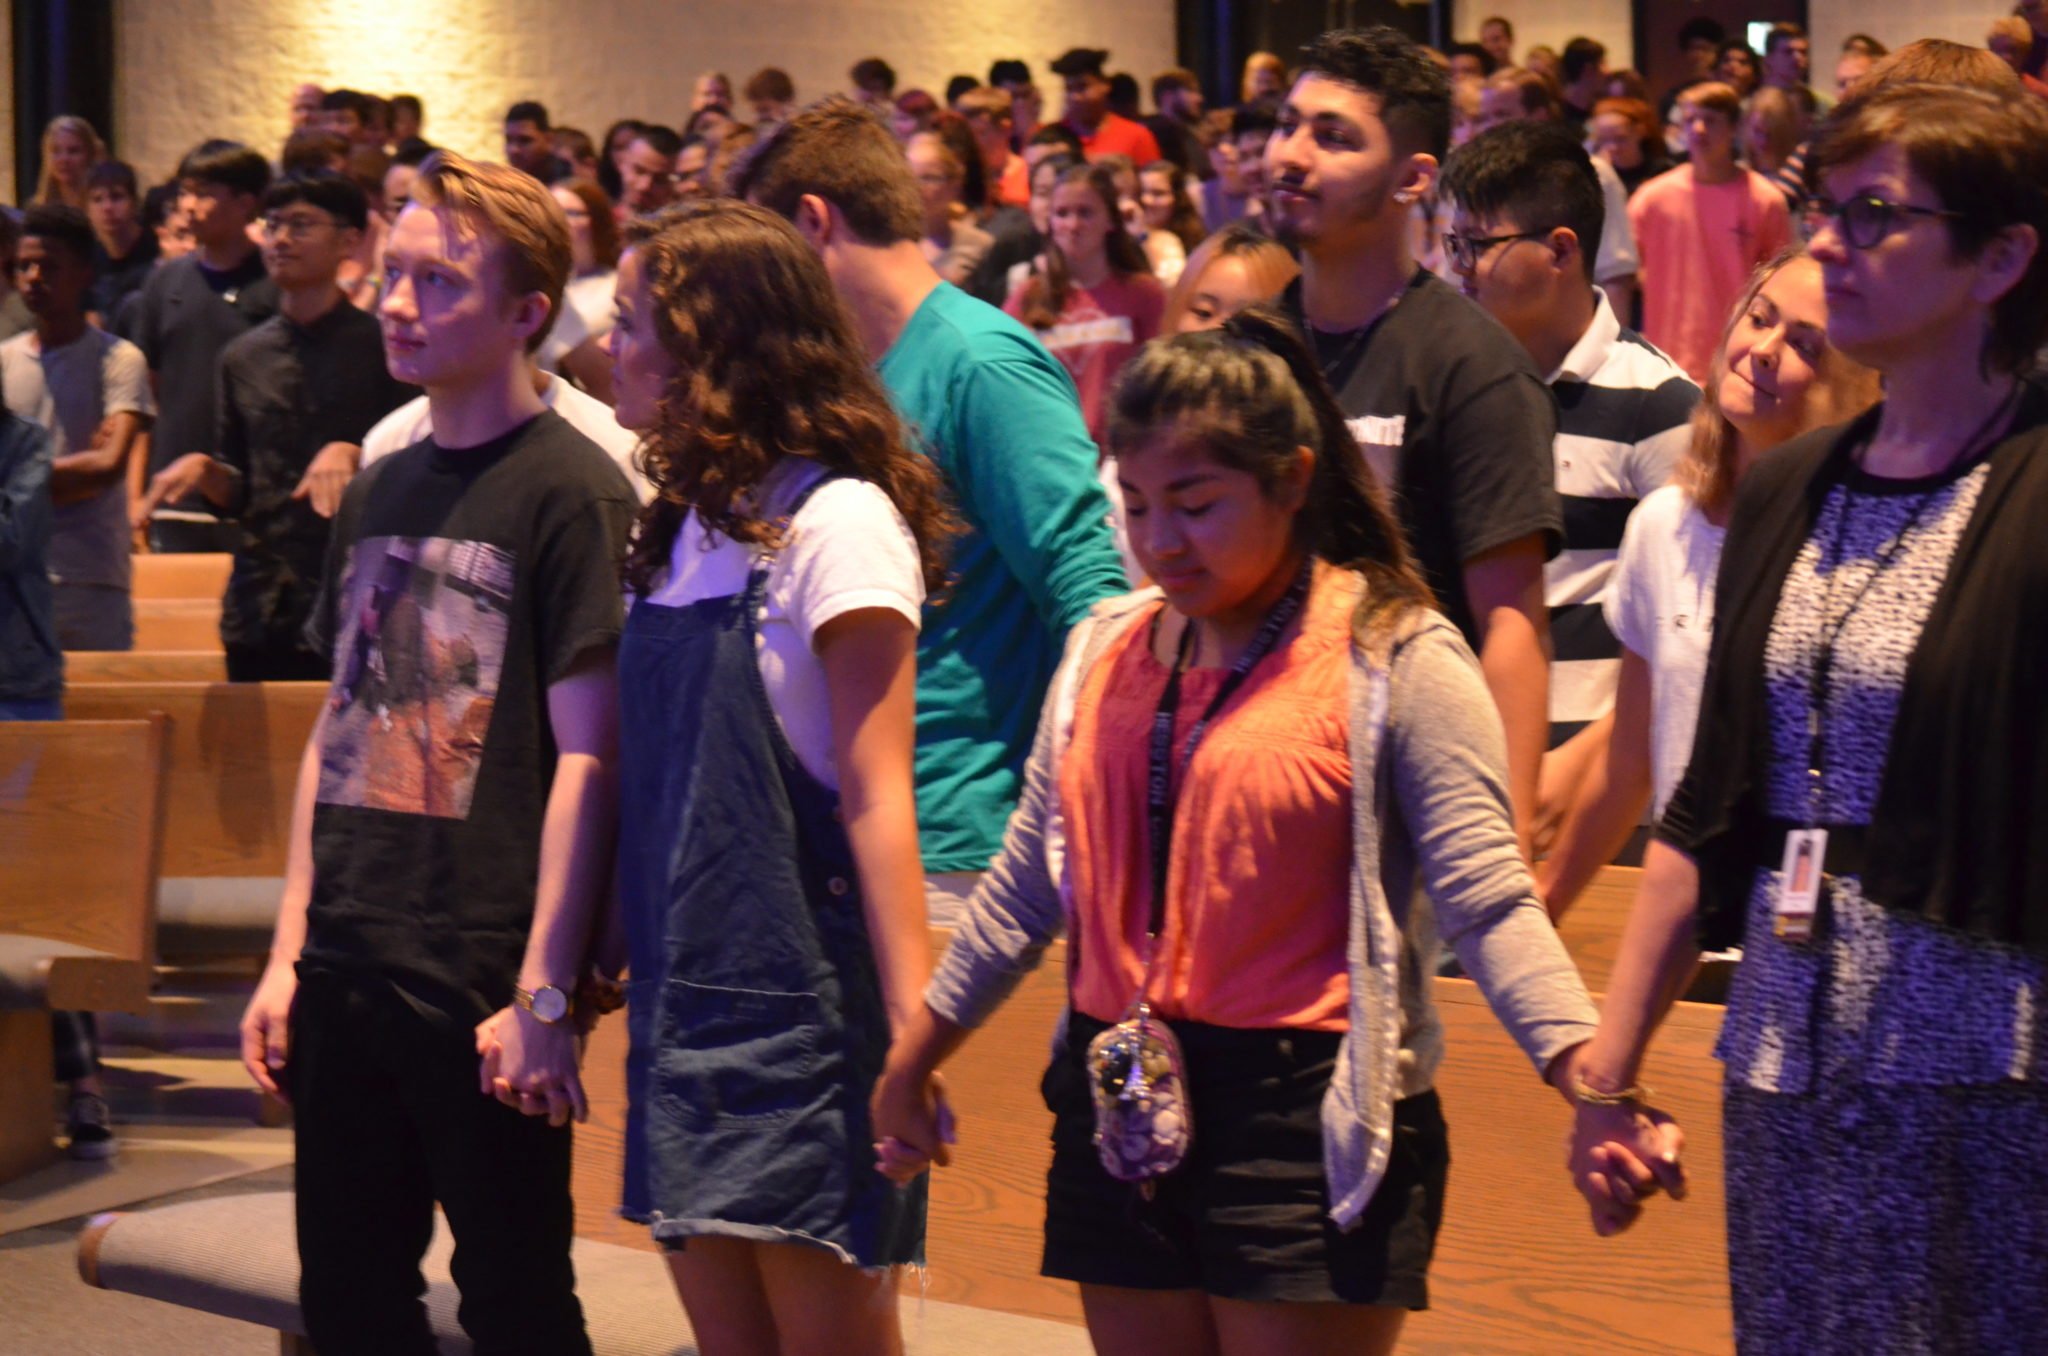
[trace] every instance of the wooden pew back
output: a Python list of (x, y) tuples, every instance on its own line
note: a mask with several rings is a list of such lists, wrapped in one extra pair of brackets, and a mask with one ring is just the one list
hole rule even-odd
[(65, 692), (66, 715), (74, 720), (124, 719), (159, 711), (170, 717), (167, 824), (162, 869), (166, 876), (283, 876), (290, 816), (301, 755), (328, 693), (321, 683), (134, 683), (75, 684)]
[(67, 942), (147, 965), (154, 961), (155, 889), (164, 831), (165, 722), (161, 717), (123, 720), (0, 723), (0, 931)]
[(1640, 868), (1609, 865), (1600, 869), (1557, 926), (1559, 934), (1590, 991), (1605, 992), (1619, 949), (1620, 939), (1643, 874)]
[(148, 651), (219, 650), (222, 646), (219, 630), (221, 602), (218, 596), (211, 598), (136, 598), (133, 603), (135, 624), (134, 648)]
[(88, 651), (68, 652), (64, 655), (66, 684), (161, 682), (224, 682), (227, 678), (224, 652), (215, 648), (208, 650), (147, 651)]
[(231, 569), (233, 556), (227, 553), (143, 553), (133, 556), (132, 596), (136, 599), (200, 599), (218, 602), (223, 595)]
[[(1437, 1084), (1451, 1130), (1453, 1169), (1431, 1280), (1432, 1310), (1411, 1317), (1401, 1351), (1512, 1356), (1609, 1350), (1721, 1353), (1731, 1348), (1720, 1181), (1718, 1065), (1710, 1056), (1720, 1010), (1680, 1003), (1663, 1029), (1646, 1075), (1687, 1128), (1691, 1199), (1681, 1204), (1658, 1200), (1635, 1230), (1617, 1239), (1597, 1240), (1562, 1164), (1569, 1109), (1540, 1081), (1468, 980), (1437, 980), (1436, 993), (1446, 1032), (1447, 1056)], [(945, 1070), (961, 1133), (952, 1164), (933, 1178), (928, 1245), (930, 1294), (936, 1299), (1079, 1323), (1076, 1288), (1038, 1276), (1051, 1122), (1037, 1091), (1064, 996), (1064, 948), (1056, 944), (1042, 965)], [(578, 1234), (648, 1249), (646, 1230), (617, 1219), (624, 1107), (625, 1023), (616, 1016), (598, 1025), (584, 1064), (593, 1118), (577, 1130), (574, 1182)], [(934, 933), (935, 954), (943, 951), (946, 935)]]

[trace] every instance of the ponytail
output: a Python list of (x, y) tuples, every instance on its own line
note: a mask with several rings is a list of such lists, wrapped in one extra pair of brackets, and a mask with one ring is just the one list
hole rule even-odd
[(1389, 506), (1304, 339), (1276, 309), (1261, 305), (1241, 311), (1218, 330), (1151, 342), (1125, 369), (1114, 392), (1110, 447), (1117, 454), (1139, 447), (1164, 426), (1177, 425), (1199, 441), (1220, 464), (1251, 474), (1265, 490), (1277, 485), (1298, 446), (1314, 452), (1312, 478), (1296, 527), (1310, 554), (1365, 577), (1367, 585), (1353, 629), (1368, 644), (1384, 642), (1403, 615), (1434, 604)]

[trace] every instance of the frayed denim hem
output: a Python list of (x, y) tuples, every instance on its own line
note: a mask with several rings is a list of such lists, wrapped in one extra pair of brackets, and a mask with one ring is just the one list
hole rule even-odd
[(841, 1261), (871, 1273), (893, 1270), (898, 1267), (912, 1267), (918, 1272), (921, 1293), (929, 1287), (927, 1267), (923, 1258), (897, 1263), (866, 1264), (842, 1245), (803, 1231), (713, 1219), (684, 1219), (662, 1216), (658, 1212), (637, 1218), (622, 1209), (621, 1214), (637, 1223), (648, 1224), (655, 1242), (667, 1245), (682, 1243), (693, 1237), (724, 1237), (763, 1243), (794, 1243), (821, 1248), (831, 1252)]

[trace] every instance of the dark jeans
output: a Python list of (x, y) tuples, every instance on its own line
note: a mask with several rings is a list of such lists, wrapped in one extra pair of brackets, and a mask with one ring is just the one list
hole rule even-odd
[(426, 1288), (418, 1265), (434, 1231), (434, 1205), (440, 1203), (456, 1243), (450, 1270), (461, 1295), (458, 1315), (479, 1356), (586, 1356), (590, 1352), (571, 1267), (570, 1131), (515, 1111), (478, 1092), (474, 1027), (423, 1006), (383, 979), (307, 968), (292, 1012), (288, 1075), (297, 1131), (297, 1230), (302, 1272), (300, 1297), (310, 1339), (321, 1353), (432, 1356), (437, 1351), (420, 1298)]
[(233, 682), (294, 681), (327, 681), (332, 674), (328, 661), (318, 653), (292, 645), (251, 645), (229, 644), (224, 647), (227, 678)]

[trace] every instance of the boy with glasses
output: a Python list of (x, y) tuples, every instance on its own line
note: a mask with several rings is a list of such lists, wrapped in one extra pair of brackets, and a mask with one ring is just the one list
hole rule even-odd
[(222, 355), (218, 429), (212, 453), (188, 453), (155, 478), (142, 509), (196, 492), (242, 526), (223, 606), (221, 629), (230, 681), (319, 681), (329, 676), (326, 661), (302, 637), (318, 591), (333, 517), (362, 457), (361, 442), (371, 426), (414, 393), (387, 372), (376, 318), (347, 303), (336, 276), (368, 225), (368, 203), (362, 189), (346, 177), (323, 171), (291, 176), (270, 187), (263, 201), (263, 259), (279, 294), (278, 314), (228, 345)]
[(1545, 568), (1545, 589), (1554, 654), (1550, 674), (1551, 746), (1556, 750), (1590, 724), (1593, 730), (1546, 761), (1546, 786), (1573, 782), (1603, 746), (1621, 671), (1621, 646), (1602, 614), (1627, 520), (1636, 503), (1669, 480), (1674, 462), (1686, 446), (1699, 390), (1677, 366), (1622, 322), (1595, 279), (1593, 243), (1605, 235), (1605, 201), (1593, 162), (1569, 132), (1555, 124), (1516, 122), (1482, 133), (1449, 155), (1439, 189), (1451, 212), (1445, 253), (1465, 291), (1522, 345), (1558, 400), (1558, 430), (1554, 445), (1556, 484), (1563, 506), (1564, 548)]

